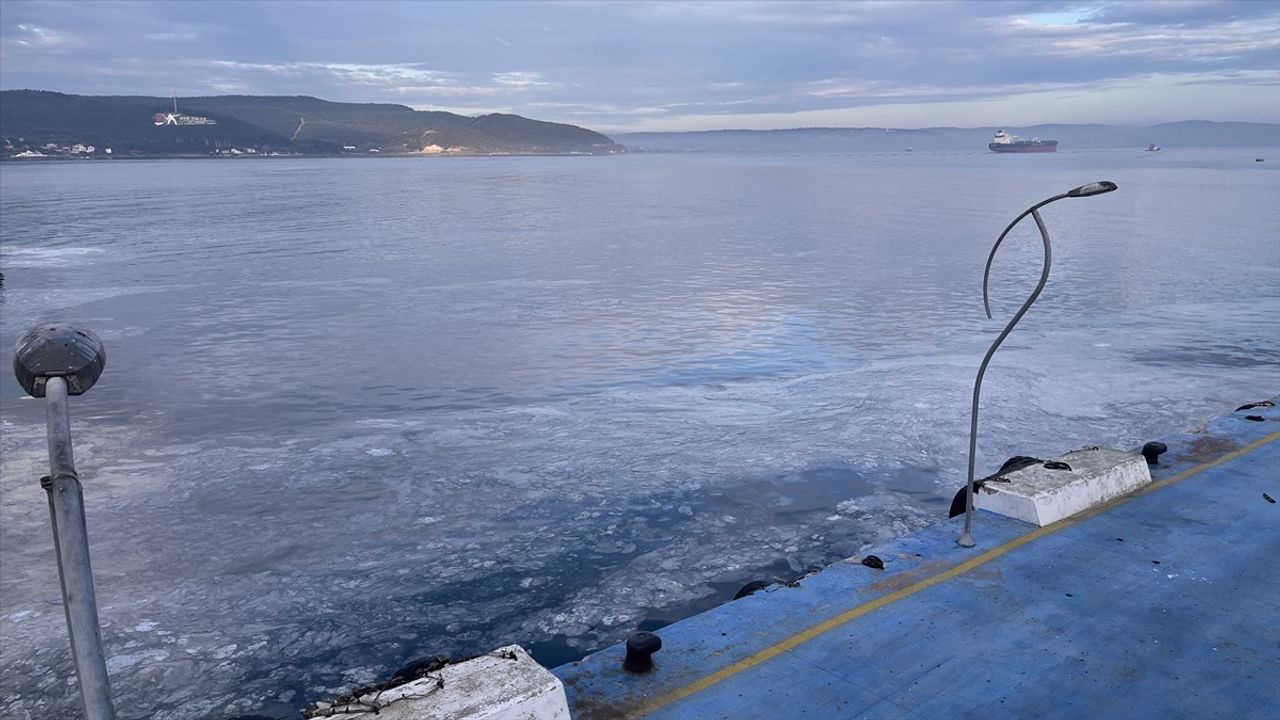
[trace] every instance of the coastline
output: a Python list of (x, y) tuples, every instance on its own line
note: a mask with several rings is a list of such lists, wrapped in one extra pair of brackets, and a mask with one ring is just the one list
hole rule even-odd
[(487, 152), (469, 152), (435, 153), (409, 152), (397, 153), (386, 152), (365, 154), (344, 153), (338, 154), (313, 154), (299, 153), (220, 155), (204, 154), (166, 154), (91, 156), (0, 157), (0, 163), (89, 162), (105, 162), (151, 160), (215, 160), (284, 159), (335, 159), (372, 160), (389, 158), (490, 157), (593, 157), (622, 155), (626, 152)]

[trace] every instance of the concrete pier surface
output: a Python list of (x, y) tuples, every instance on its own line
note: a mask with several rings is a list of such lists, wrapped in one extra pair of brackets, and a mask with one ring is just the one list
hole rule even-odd
[[(583, 720), (614, 718), (710, 719), (715, 718), (1280, 718), (1280, 503), (1280, 411), (1266, 406), (1239, 410), (1186, 434), (1161, 439), (1170, 449), (1151, 470), (1152, 483), (1126, 496), (1042, 527), (980, 511), (975, 522), (976, 549), (956, 546), (960, 517), (914, 533), (827, 568), (794, 584), (773, 587), (659, 630), (663, 645), (647, 674), (623, 671), (624, 647), (614, 646), (553, 671), (565, 684), (573, 717)], [(883, 560), (883, 570), (861, 564), (871, 554)]]

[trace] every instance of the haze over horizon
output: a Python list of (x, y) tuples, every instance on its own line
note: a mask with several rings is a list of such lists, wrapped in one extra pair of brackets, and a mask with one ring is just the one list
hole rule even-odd
[(1024, 126), (1045, 123), (1153, 124), (1184, 120), (1280, 122), (1280, 4), (1272, 2), (844, 2), (590, 3), (30, 2), (6, 0), (0, 13), (0, 89), (30, 88), (91, 95), (308, 95), (344, 102), (387, 102), (472, 115), (504, 111), (611, 133), (832, 126), (929, 127)]

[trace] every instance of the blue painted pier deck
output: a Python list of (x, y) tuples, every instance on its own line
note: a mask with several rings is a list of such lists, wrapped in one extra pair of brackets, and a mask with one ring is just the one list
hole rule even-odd
[(659, 630), (663, 643), (652, 671), (640, 676), (622, 671), (623, 648), (618, 645), (552, 671), (565, 682), (573, 717), (583, 720), (622, 718), (684, 719), (893, 718), (1280, 718), (1280, 507), (1263, 496), (1280, 499), (1280, 411), (1256, 407), (1219, 418), (1199, 431), (1163, 439), (1171, 449), (1152, 470), (1153, 484), (1140, 492), (1043, 528), (980, 512), (975, 519), (976, 549), (957, 547), (958, 517), (869, 550), (884, 560), (883, 571), (864, 566), (857, 557), (832, 565), (792, 587), (776, 586)]

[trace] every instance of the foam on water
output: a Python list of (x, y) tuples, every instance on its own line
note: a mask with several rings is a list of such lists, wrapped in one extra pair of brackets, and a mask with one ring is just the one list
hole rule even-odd
[(68, 265), (92, 262), (95, 256), (99, 256), (104, 252), (102, 248), (86, 247), (7, 247), (0, 250), (0, 263), (9, 267), (25, 268), (36, 267), (63, 267)]

